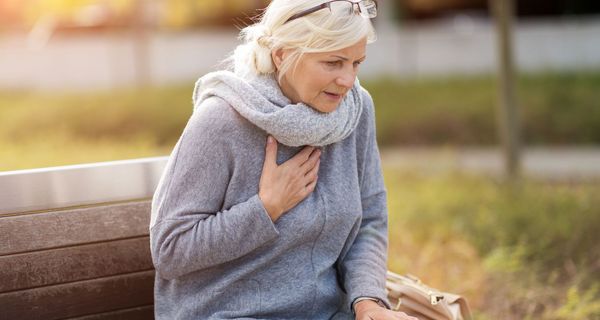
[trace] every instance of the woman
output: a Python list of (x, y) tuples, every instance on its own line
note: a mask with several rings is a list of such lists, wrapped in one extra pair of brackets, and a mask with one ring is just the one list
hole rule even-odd
[(375, 1), (273, 0), (259, 22), (242, 30), (245, 42), (233, 54), (234, 70), (210, 73), (199, 80), (194, 91), (194, 111), (168, 162), (153, 199), (150, 232), (152, 257), (156, 270), (155, 293), (155, 314), (158, 319), (354, 319), (414, 319), (389, 310), (384, 288), (386, 267), (387, 233), (386, 197), (375, 136), (373, 103), (367, 92), (361, 88), (356, 78), (358, 66), (365, 58), (366, 44), (375, 38), (370, 19), (376, 15)]

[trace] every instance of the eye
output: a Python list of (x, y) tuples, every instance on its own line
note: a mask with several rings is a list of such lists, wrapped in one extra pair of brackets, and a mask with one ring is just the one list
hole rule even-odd
[(341, 61), (337, 60), (335, 61), (325, 61), (325, 64), (330, 67), (337, 67), (341, 65), (342, 63)]

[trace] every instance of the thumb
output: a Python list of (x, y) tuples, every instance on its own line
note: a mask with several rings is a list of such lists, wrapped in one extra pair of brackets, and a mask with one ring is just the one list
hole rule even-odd
[(269, 135), (267, 139), (267, 142), (265, 151), (265, 155), (264, 168), (268, 166), (277, 166), (276, 160), (277, 158), (277, 154), (278, 144), (276, 140), (271, 136)]

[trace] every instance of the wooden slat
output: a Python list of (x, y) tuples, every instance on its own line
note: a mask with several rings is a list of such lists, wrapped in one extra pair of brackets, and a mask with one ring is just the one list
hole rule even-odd
[(100, 243), (14, 255), (0, 256), (0, 293), (4, 292), (76, 281), (103, 277), (152, 269), (153, 267), (150, 254), (149, 243), (149, 237), (145, 237)]
[(79, 244), (148, 235), (148, 229), (150, 217), (150, 201), (137, 202), (53, 212), (16, 216), (0, 217), (0, 256), (14, 253), (18, 253)]
[(149, 305), (151, 306), (147, 306), (129, 309), (92, 315), (74, 318), (70, 318), (67, 320), (150, 320), (154, 319), (154, 309), (153, 305)]
[(153, 303), (153, 292), (154, 270), (137, 273), (85, 281), (0, 294), (0, 306), (2, 306), (0, 313), (0, 319), (44, 319), (49, 320), (67, 318), (106, 312), (116, 310), (149, 305)]

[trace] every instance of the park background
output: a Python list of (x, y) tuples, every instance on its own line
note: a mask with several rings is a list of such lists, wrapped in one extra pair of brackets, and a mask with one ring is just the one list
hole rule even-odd
[[(358, 76), (375, 100), (378, 134), (388, 195), (390, 224), (389, 268), (398, 273), (412, 273), (434, 287), (466, 295), (478, 319), (600, 319), (600, 61), (600, 4), (594, 1), (516, 1), (513, 40), (516, 74), (516, 103), (520, 120), (521, 174), (515, 177), (505, 174), (498, 130), (496, 28), (486, 0), (428, 0), (380, 1), (380, 15), (374, 21), (380, 39), (368, 47), (368, 58)], [(219, 66), (221, 61), (237, 44), (237, 31), (269, 1), (141, 0), (0, 0), (0, 171), (4, 171), (169, 155), (192, 111), (191, 96), (194, 80)]]

